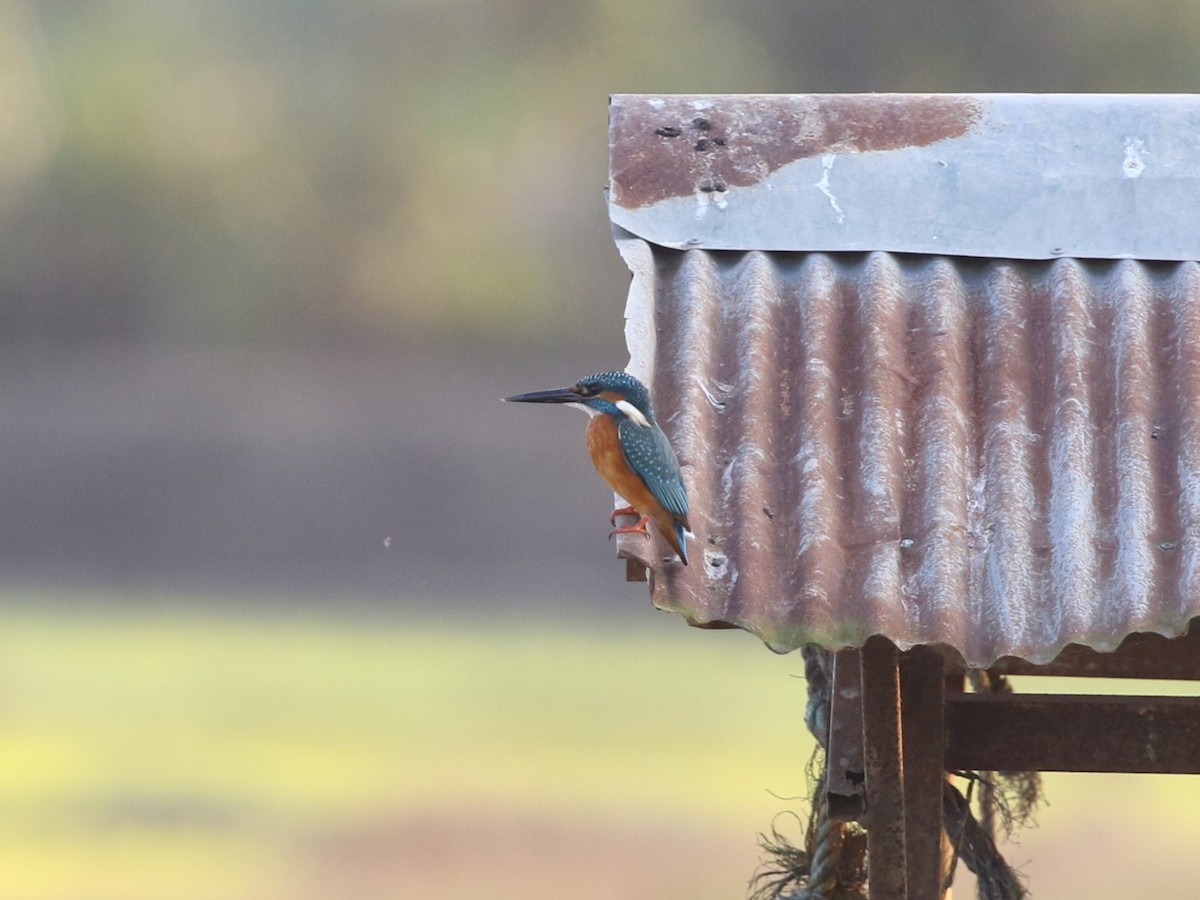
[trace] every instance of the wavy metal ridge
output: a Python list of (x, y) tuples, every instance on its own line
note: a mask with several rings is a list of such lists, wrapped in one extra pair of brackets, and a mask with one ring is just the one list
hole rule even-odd
[(979, 666), (1006, 654), (1046, 662), (1070, 641), (1110, 650), (1132, 631), (1179, 634), (1200, 610), (1200, 270), (1196, 263), (984, 260), (956, 257), (665, 249), (630, 238), (646, 263), (636, 267), (629, 314), (654, 340), (632, 342), (631, 370), (650, 375), (660, 418), (680, 457), (692, 499), (696, 565), (667, 564), (643, 542), (624, 545), (651, 565), (653, 602), (702, 625), (726, 624), (749, 629), (779, 652), (810, 642), (855, 646), (877, 632), (904, 646), (941, 643)]

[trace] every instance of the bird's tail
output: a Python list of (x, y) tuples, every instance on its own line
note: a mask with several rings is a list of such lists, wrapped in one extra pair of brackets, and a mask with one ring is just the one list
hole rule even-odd
[(681, 523), (664, 510), (653, 516), (656, 529), (676, 553), (685, 566), (687, 564), (686, 535), (688, 531), (686, 520)]
[(686, 545), (686, 531), (684, 525), (678, 521), (674, 521), (672, 531), (673, 540), (668, 539), (684, 565), (688, 564)]

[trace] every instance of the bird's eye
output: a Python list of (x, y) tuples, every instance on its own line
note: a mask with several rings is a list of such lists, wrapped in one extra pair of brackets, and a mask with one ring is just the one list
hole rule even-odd
[(571, 390), (583, 397), (591, 397), (595, 396), (600, 392), (600, 388), (594, 385), (584, 384), (579, 384), (574, 387)]

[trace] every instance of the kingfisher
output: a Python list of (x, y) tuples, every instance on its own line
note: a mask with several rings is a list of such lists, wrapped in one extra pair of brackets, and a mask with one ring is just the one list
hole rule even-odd
[(639, 380), (627, 373), (612, 371), (588, 376), (565, 388), (530, 392), (504, 398), (510, 402), (561, 403), (583, 409), (590, 417), (586, 433), (587, 446), (595, 468), (615, 492), (628, 501), (630, 506), (615, 509), (609, 519), (614, 526), (618, 515), (638, 515), (636, 524), (615, 528), (610, 534), (640, 533), (649, 535), (648, 523), (652, 521), (683, 563), (687, 564), (686, 533), (690, 531), (688, 520), (689, 503), (679, 464), (669, 441), (656, 422), (648, 390)]

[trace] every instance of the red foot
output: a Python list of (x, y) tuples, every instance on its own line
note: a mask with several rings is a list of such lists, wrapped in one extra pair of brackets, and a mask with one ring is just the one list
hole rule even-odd
[(638, 514), (632, 507), (615, 510), (612, 515), (611, 520), (615, 525), (615, 518), (619, 515), (639, 515), (639, 520), (636, 524), (618, 527), (613, 529), (609, 535), (609, 539), (618, 534), (630, 534), (637, 533), (649, 536), (648, 524), (650, 517)]
[(616, 524), (616, 518), (619, 516), (640, 515), (636, 509), (631, 506), (626, 506), (615, 509), (610, 516), (610, 525), (615, 526)]

